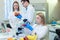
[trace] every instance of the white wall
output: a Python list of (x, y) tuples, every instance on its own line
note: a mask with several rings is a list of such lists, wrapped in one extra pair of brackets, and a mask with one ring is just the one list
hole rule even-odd
[(3, 19), (4, 19), (4, 0), (0, 0), (0, 20)]
[(49, 23), (52, 19), (53, 16), (56, 20), (60, 20), (60, 2), (59, 2), (56, 0), (50, 0), (48, 1), (49, 9)]
[(31, 3), (46, 3), (47, 0), (30, 0)]

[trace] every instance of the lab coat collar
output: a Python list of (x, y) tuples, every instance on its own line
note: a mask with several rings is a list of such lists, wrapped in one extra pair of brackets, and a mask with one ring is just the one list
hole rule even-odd
[(29, 4), (26, 8), (26, 10), (32, 5)]

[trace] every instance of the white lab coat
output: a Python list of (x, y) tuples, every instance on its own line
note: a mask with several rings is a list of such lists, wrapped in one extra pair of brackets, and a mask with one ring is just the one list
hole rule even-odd
[(10, 12), (8, 17), (10, 25), (11, 25), (13, 34), (14, 36), (17, 31), (17, 28), (21, 26), (20, 25), (21, 20), (15, 16), (13, 12)]
[[(28, 21), (32, 24), (33, 24), (33, 20), (35, 12), (35, 10), (31, 4), (29, 4), (26, 11), (26, 8), (22, 7), (21, 12), (23, 13), (21, 14), (24, 19), (28, 19)], [(24, 29), (24, 30), (27, 35), (31, 34), (33, 32), (31, 31), (27, 28)]]
[(33, 21), (35, 10), (31, 4), (29, 4), (26, 11), (26, 8), (22, 7), (21, 11), (22, 13), (22, 17), (25, 19), (29, 19), (27, 20), (31, 23)]
[[(37, 38), (38, 36), (37, 40), (42, 40), (40, 39), (44, 38), (48, 31), (48, 27), (46, 26), (38, 25), (37, 24), (33, 25), (33, 27), (34, 29), (32, 34), (35, 34), (36, 32)], [(44, 40), (46, 40), (45, 38)]]

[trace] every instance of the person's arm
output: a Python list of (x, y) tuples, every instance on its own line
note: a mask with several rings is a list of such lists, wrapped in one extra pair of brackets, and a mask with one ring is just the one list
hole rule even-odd
[[(37, 32), (38, 38), (42, 39), (40, 38), (44, 38), (48, 31), (48, 28), (46, 27), (43, 29), (39, 30), (38, 34)], [(38, 30), (37, 29), (37, 31), (38, 31)]]
[[(8, 17), (9, 23), (10, 24), (12, 28), (16, 27), (15, 23), (17, 22), (15, 20), (16, 18), (14, 19), (13, 13), (15, 12), (10, 12)], [(17, 20), (18, 20), (19, 19), (17, 19)]]
[(13, 24), (14, 26), (13, 21), (11, 15), (13, 14), (10, 13), (8, 17), (9, 23), (13, 29)]

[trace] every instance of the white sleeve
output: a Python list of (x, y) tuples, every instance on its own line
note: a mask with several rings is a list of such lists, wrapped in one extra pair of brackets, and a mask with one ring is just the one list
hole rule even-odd
[(15, 26), (16, 28), (16, 24), (19, 24), (20, 21), (21, 20), (16, 17), (15, 19), (14, 17), (12, 13), (13, 12), (11, 12), (8, 17), (9, 23), (13, 29)]
[(38, 38), (42, 39), (41, 38), (45, 37), (46, 33), (47, 35), (48, 29), (46, 26), (43, 30), (42, 28), (38, 33), (37, 32)]
[(11, 16), (12, 12), (10, 12), (8, 17), (9, 23), (11, 26), (12, 28), (13, 26), (13, 22), (11, 18)]

